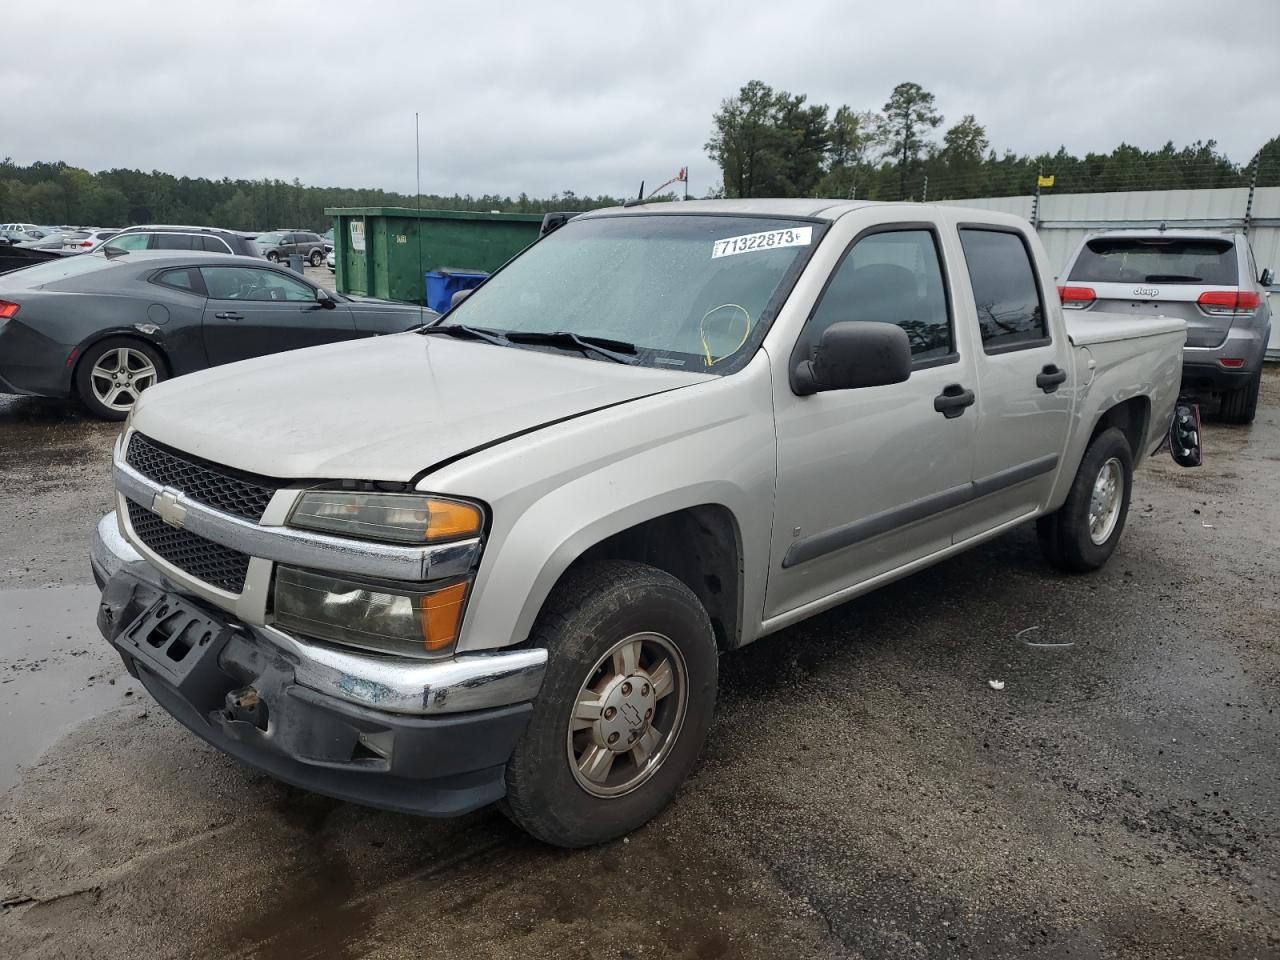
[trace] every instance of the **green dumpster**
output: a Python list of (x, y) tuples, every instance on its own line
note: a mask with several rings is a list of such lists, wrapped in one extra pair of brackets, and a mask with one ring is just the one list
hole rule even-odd
[(422, 304), (425, 299), (424, 273), (442, 266), (491, 273), (539, 236), (542, 214), (512, 214), (430, 210), (394, 207), (326, 208), (325, 214), (334, 218), (334, 244), (337, 288), (340, 292)]

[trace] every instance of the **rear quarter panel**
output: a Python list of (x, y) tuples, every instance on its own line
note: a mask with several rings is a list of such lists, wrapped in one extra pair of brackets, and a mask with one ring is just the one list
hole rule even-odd
[[(1170, 422), (1180, 389), (1185, 324), (1171, 330), (1142, 336), (1132, 335), (1073, 346), (1074, 360), (1079, 386), (1067, 448), (1050, 502), (1050, 509), (1056, 509), (1065, 501), (1088, 443), (1098, 423), (1107, 411), (1135, 397), (1146, 398), (1150, 409), (1142, 441), (1133, 452), (1136, 464), (1159, 447)], [(1159, 325), (1167, 328), (1179, 322), (1161, 319)]]

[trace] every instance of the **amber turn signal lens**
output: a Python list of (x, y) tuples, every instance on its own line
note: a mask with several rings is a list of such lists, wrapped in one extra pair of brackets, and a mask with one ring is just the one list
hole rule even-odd
[(467, 587), (464, 581), (420, 597), (422, 631), (425, 648), (433, 653), (451, 646), (457, 638)]
[(471, 504), (452, 500), (431, 499), (427, 501), (428, 511), (427, 537), (432, 540), (450, 539), (480, 532), (483, 524), (483, 517), (479, 508)]

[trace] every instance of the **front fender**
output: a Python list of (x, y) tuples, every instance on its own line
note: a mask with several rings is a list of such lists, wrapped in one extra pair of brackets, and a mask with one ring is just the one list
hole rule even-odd
[(538, 614), (559, 578), (590, 546), (640, 523), (695, 506), (716, 505), (728, 509), (738, 528), (742, 577), (740, 619), (743, 643), (757, 635), (767, 577), (776, 455), (767, 363), (731, 376), (613, 407), (501, 444), (423, 479), (418, 488), (479, 498), (492, 507), (492, 523), (458, 643), (460, 652), (517, 644), (528, 638)]

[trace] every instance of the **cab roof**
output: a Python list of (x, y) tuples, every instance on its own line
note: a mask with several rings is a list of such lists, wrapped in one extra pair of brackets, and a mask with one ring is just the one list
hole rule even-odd
[(756, 199), (723, 199), (676, 201), (656, 201), (595, 210), (582, 214), (583, 218), (605, 215), (616, 215), (620, 213), (637, 214), (689, 213), (778, 216), (833, 220), (853, 210), (880, 204), (868, 201), (855, 201), (835, 199), (807, 198), (775, 199), (760, 198)]

